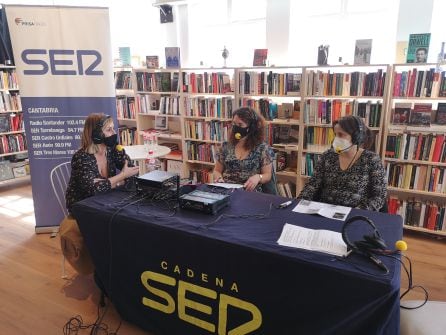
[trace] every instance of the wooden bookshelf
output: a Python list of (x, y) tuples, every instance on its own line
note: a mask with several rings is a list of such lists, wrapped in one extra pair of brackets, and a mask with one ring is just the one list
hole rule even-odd
[[(389, 101), (385, 122), (387, 126), (383, 128), (383, 136), (382, 155), (389, 181), (389, 210), (402, 216), (405, 224), (405, 229), (413, 230), (446, 236), (445, 208), (446, 204), (446, 173), (446, 144), (444, 140), (446, 129), (446, 122), (437, 120), (437, 111), (446, 107), (446, 91), (442, 89), (446, 80), (444, 72), (437, 72), (436, 64), (395, 64), (393, 68), (388, 97)], [(429, 213), (426, 208), (431, 208)]]

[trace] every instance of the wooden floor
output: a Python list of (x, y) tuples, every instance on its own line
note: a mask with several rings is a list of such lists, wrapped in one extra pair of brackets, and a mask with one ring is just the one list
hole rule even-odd
[[(29, 182), (24, 182), (11, 185), (0, 185), (0, 333), (17, 335), (26, 334), (63, 334), (62, 330), (66, 322), (72, 317), (80, 315), (85, 323), (90, 324), (94, 322), (97, 316), (97, 307), (99, 299), (99, 293), (91, 276), (85, 277), (75, 275), (74, 271), (67, 265), (70, 280), (61, 280), (61, 256), (58, 236), (51, 239), (49, 234), (34, 234), (35, 227), (31, 189)], [(430, 299), (446, 301), (446, 240), (439, 240), (429, 235), (407, 233), (405, 237), (409, 247), (406, 255), (411, 258), (413, 265), (413, 283), (424, 286), (429, 291)], [(119, 326), (120, 318), (112, 306), (109, 304), (103, 321), (112, 332)], [(133, 325), (123, 322), (118, 334), (125, 335), (149, 334)], [(412, 299), (422, 298), (422, 293), (415, 292), (407, 298)], [(406, 275), (402, 272), (402, 291), (407, 285)], [(90, 330), (79, 331), (79, 335), (89, 334)]]

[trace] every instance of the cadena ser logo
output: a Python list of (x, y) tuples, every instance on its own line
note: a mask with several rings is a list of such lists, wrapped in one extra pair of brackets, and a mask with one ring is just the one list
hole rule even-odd
[(17, 26), (26, 26), (30, 27), (35, 26), (45, 26), (47, 25), (46, 22), (33, 20), (26, 20), (22, 18), (18, 17), (14, 19), (14, 21)]
[[(221, 277), (212, 278), (206, 273), (198, 273), (190, 268), (181, 266), (177, 264), (171, 264), (163, 260), (158, 271), (147, 270), (141, 273), (141, 281), (146, 291), (140, 302), (145, 306), (166, 314), (176, 315), (182, 321), (206, 330), (211, 334), (226, 335), (244, 335), (251, 334), (262, 327), (262, 314), (259, 308), (251, 302), (234, 297), (239, 293), (239, 285), (235, 282), (228, 283)], [(233, 312), (238, 309), (246, 316), (245, 322), (236, 326), (235, 328), (227, 329), (235, 324), (230, 319), (229, 309)], [(226, 285), (231, 295), (220, 292)], [(215, 316), (217, 324), (211, 323), (208, 316)], [(209, 287), (214, 284), (214, 288)]]

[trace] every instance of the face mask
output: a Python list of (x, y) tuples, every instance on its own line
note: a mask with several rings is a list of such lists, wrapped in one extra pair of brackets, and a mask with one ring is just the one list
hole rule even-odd
[(335, 138), (333, 141), (332, 146), (336, 153), (341, 153), (349, 149), (352, 145), (353, 144), (349, 141), (348, 140), (337, 137), (335, 137)]
[(232, 132), (235, 138), (235, 139), (239, 140), (247, 135), (249, 130), (249, 127), (241, 127), (237, 125), (233, 125), (232, 128)]
[(110, 136), (104, 138), (104, 144), (108, 147), (112, 147), (118, 144), (117, 138), (117, 134), (114, 134)]

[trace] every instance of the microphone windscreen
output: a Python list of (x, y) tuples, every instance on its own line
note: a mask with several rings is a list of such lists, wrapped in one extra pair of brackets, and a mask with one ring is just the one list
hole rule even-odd
[(125, 148), (121, 145), (119, 144), (117, 146), (116, 144), (116, 149), (117, 151), (121, 151)]
[(408, 247), (406, 242), (402, 240), (397, 240), (395, 244), (395, 248), (400, 251), (406, 251)]
[(241, 134), (239, 133), (235, 133), (234, 137), (236, 138), (234, 139), (240, 140), (241, 138)]

